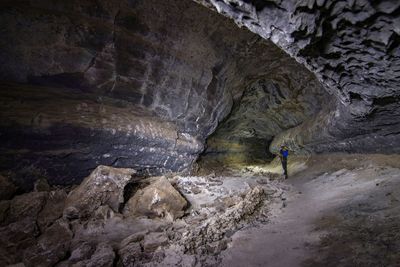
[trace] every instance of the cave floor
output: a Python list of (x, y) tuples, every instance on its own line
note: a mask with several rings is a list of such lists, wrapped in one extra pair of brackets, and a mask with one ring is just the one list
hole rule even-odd
[[(376, 266), (400, 266), (400, 220), (400, 156), (331, 154), (309, 158), (293, 158), (291, 164), (292, 176), (285, 182), (290, 189), (286, 193), (281, 206), (272, 207), (270, 211), (270, 219), (269, 223), (240, 230), (234, 234), (227, 250), (223, 251), (221, 266)], [(266, 168), (278, 170), (279, 166), (276, 161)]]

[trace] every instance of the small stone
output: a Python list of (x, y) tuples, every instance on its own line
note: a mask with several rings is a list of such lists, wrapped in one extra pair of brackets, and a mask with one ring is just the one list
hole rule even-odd
[(192, 186), (190, 189), (190, 191), (194, 194), (198, 194), (202, 192), (202, 191), (199, 187), (195, 186)]
[(133, 234), (129, 236), (123, 240), (122, 240), (120, 244), (120, 248), (122, 248), (126, 246), (131, 243), (136, 242), (142, 241), (143, 240), (145, 236), (148, 232), (147, 230), (139, 232)]
[(169, 240), (167, 236), (165, 234), (161, 233), (151, 233), (147, 235), (146, 235), (143, 243), (144, 251), (147, 252), (153, 252), (158, 248), (161, 246), (163, 246), (167, 245)]
[(108, 267), (113, 266), (113, 264), (115, 257), (115, 253), (110, 245), (106, 243), (100, 243), (96, 248), (95, 252), (94, 253), (90, 259), (78, 262), (78, 263), (72, 265), (72, 267)]

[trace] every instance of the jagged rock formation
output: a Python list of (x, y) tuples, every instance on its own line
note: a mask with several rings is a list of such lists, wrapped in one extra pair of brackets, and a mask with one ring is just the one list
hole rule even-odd
[(362, 0), (356, 1), (321, 1), (307, 0), (301, 1), (291, 0), (287, 1), (195, 0), (235, 20), (240, 26), (244, 26), (266, 39), (269, 39), (313, 72), (328, 91), (334, 94), (339, 101), (333, 111), (322, 113), (315, 119), (277, 136), (271, 146), (271, 151), (276, 151), (278, 145), (283, 141), (290, 140), (292, 149), (319, 152), (337, 150), (371, 152), (399, 152), (400, 133), (399, 115), (400, 83), (398, 78), (400, 73), (399, 64), (400, 49), (399, 45), (400, 5), (399, 1), (382, 1), (374, 2)]

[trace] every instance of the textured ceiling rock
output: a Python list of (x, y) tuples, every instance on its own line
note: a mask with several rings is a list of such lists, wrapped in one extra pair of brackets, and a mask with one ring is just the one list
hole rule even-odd
[(328, 91), (332, 92), (339, 100), (336, 108), (329, 113), (321, 114), (318, 119), (278, 136), (270, 149), (275, 151), (280, 143), (289, 140), (293, 148), (314, 151), (334, 151), (341, 150), (365, 152), (399, 152), (400, 133), (400, 89), (400, 64), (399, 60), (400, 54), (400, 1), (333, 1), (295, 0), (281, 1), (195, 0), (235, 20), (240, 26), (244, 26), (266, 39), (269, 39), (313, 72)]

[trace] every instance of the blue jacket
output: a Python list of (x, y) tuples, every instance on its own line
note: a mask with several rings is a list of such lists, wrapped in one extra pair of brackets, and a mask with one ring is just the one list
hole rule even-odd
[(289, 154), (289, 151), (286, 149), (282, 149), (280, 150), (280, 154), (281, 154), (283, 158), (287, 158)]

